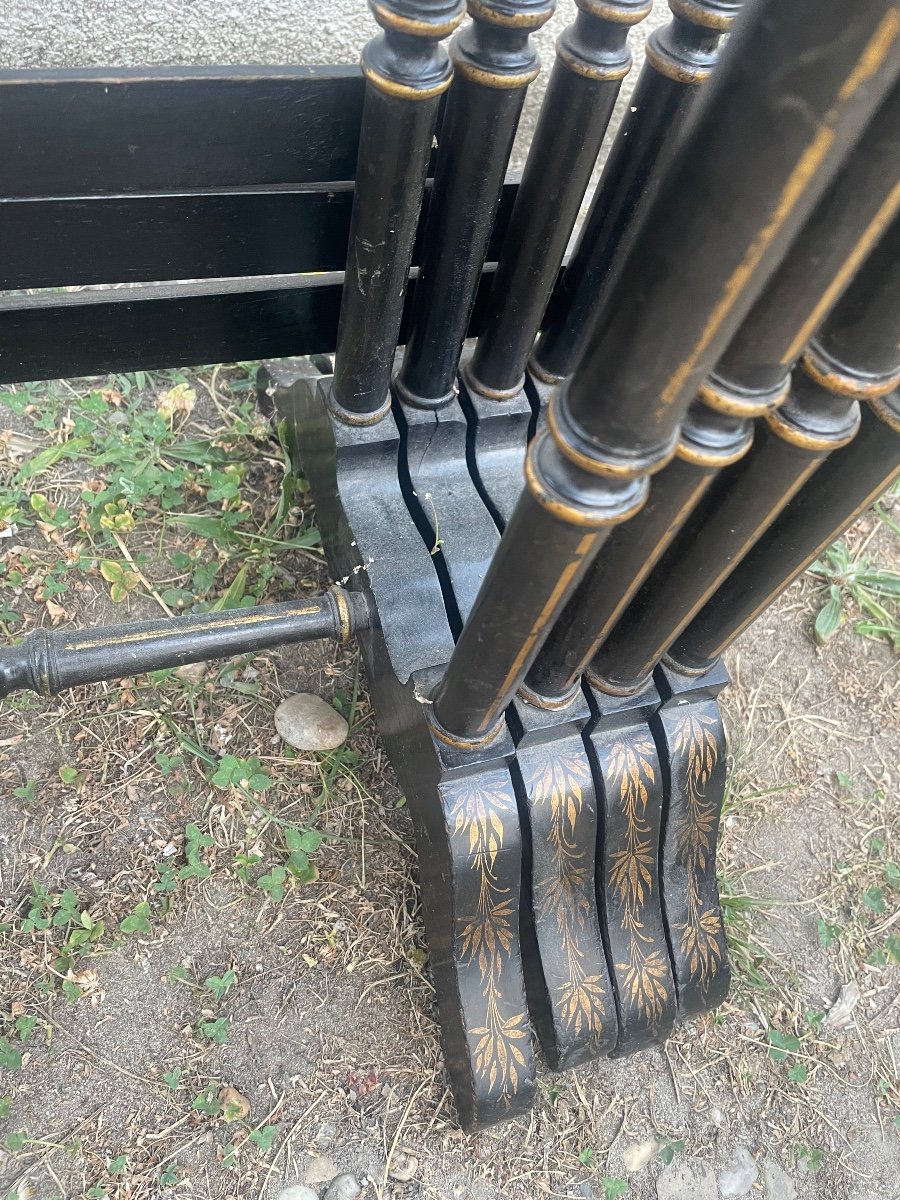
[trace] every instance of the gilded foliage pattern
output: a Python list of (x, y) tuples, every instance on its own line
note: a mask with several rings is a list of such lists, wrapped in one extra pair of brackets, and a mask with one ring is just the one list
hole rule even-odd
[(664, 1015), (669, 999), (669, 966), (666, 954), (654, 947), (654, 935), (645, 928), (644, 909), (655, 888), (656, 838), (647, 812), (651, 788), (656, 784), (654, 745), (648, 734), (633, 739), (615, 741), (610, 749), (608, 771), (610, 800), (615, 796), (624, 825), (624, 842), (609, 858), (609, 883), (620, 909), (619, 922), (628, 936), (629, 946), (628, 962), (615, 964), (622, 980), (622, 989), (650, 1029), (657, 1029)]
[(469, 864), (477, 879), (477, 900), (458, 934), (458, 951), (466, 966), (474, 966), (480, 976), (484, 1003), (483, 1022), (471, 1029), (475, 1039), (475, 1071), (491, 1091), (499, 1089), (501, 1095), (511, 1098), (529, 1073), (530, 1031), (526, 1012), (521, 1005), (512, 1012), (503, 992), (504, 977), (517, 936), (518, 913), (517, 894), (503, 880), (498, 864), (508, 822), (516, 819), (516, 804), (509, 785), (501, 777), (495, 782), (482, 776), (441, 785), (447, 805), (451, 837), (462, 842)]
[(711, 775), (718, 761), (717, 721), (715, 717), (688, 713), (677, 726), (673, 742), (673, 783), (678, 772), (684, 795), (684, 809), (675, 827), (676, 858), (686, 869), (685, 920), (678, 924), (681, 950), (703, 993), (707, 992), (714, 970), (721, 965), (723, 954), (720, 915), (716, 908), (702, 902), (701, 889), (704, 873), (712, 868), (715, 851), (713, 837), (718, 814), (716, 800), (708, 798), (707, 789)]
[[(535, 810), (549, 816), (548, 843), (552, 860), (552, 872), (534, 883), (534, 905), (541, 915), (549, 915), (554, 919), (566, 965), (566, 979), (555, 988), (562, 1021), (575, 1036), (598, 1040), (605, 1035), (606, 999), (606, 976), (594, 972), (582, 938), (594, 913), (590, 898), (594, 884), (594, 835), (586, 839), (579, 825), (586, 804), (586, 792), (593, 787), (589, 767), (583, 752), (550, 747), (546, 748), (529, 772), (523, 772), (525, 787)], [(597, 943), (594, 936), (588, 944), (593, 948)]]

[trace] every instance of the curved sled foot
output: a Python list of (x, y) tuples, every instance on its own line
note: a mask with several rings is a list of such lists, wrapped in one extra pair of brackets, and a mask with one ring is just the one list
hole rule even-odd
[(658, 705), (658, 695), (652, 687), (636, 696), (621, 698), (590, 690), (597, 709), (597, 722), (586, 739), (602, 801), (600, 844), (602, 848), (597, 871), (597, 889), (618, 1007), (619, 1033), (616, 1056), (632, 1053), (669, 1036), (676, 1012), (676, 997), (662, 915), (658, 861), (662, 806), (661, 768), (646, 718)]
[(704, 676), (691, 678), (665, 667), (658, 669), (656, 679), (664, 702), (653, 721), (666, 777), (666, 797), (662, 851), (663, 899), (675, 976), (679, 1015), (697, 1015), (720, 1005), (729, 990), (730, 978), (726, 940), (716, 878), (716, 846), (726, 779), (726, 750), (723, 726), (716, 697), (729, 678), (719, 663)]
[(437, 788), (445, 838), (443, 847), (419, 842), (429, 953), (439, 1001), (442, 1040), (456, 1104), (464, 1127), (473, 1130), (529, 1111), (534, 1099), (534, 1064), (531, 1032), (525, 1000), (518, 932), (521, 855), (518, 814), (508, 771), (502, 767), (441, 781)]
[(597, 831), (597, 806), (590, 766), (579, 731), (591, 713), (579, 693), (574, 720), (561, 721), (561, 712), (544, 712), (518, 702), (515, 707), (519, 736), (514, 774), (526, 844), (522, 914), (525, 979), (530, 1011), (550, 1067), (561, 1070), (610, 1053), (617, 1042), (617, 1015), (596, 907), (595, 874)]
[(373, 426), (347, 426), (333, 418), (328, 402), (331, 378), (310, 377), (305, 364), (281, 382), (267, 376), (278, 413), (303, 434), (299, 447), (302, 467), (316, 498), (319, 525), (333, 575), (370, 594), (379, 622), (360, 638), (380, 730), (415, 822), (425, 923), (448, 1075), (462, 1124), (470, 1131), (529, 1111), (534, 1096), (534, 1063), (519, 944), (519, 916), (522, 850), (518, 811), (508, 767), (515, 750), (507, 731), (481, 748), (451, 747), (432, 735), (426, 702), (454, 648), (438, 577), (430, 554), (407, 509), (396, 471), (401, 438), (390, 414)]

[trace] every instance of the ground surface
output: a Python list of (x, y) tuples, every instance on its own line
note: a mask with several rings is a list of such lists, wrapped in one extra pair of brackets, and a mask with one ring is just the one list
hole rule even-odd
[[(734, 765), (720, 860), (737, 976), (732, 996), (715, 1017), (680, 1028), (665, 1049), (556, 1076), (543, 1069), (533, 1117), (470, 1139), (457, 1131), (442, 1069), (420, 916), (411, 825), (378, 740), (353, 649), (299, 648), (193, 671), (83, 688), (48, 702), (28, 695), (0, 708), (0, 1197), (273, 1198), (285, 1184), (354, 1171), (372, 1197), (716, 1197), (702, 1186), (742, 1146), (776, 1183), (757, 1181), (750, 1195), (811, 1199), (894, 1200), (900, 1194), (898, 928), (898, 675), (891, 647), (853, 632), (856, 608), (823, 649), (811, 637), (823, 589), (808, 575), (742, 639), (729, 658), (735, 682), (725, 697)], [(149, 617), (201, 602), (276, 599), (321, 589), (325, 579), (307, 495), (285, 482), (284, 455), (252, 410), (252, 367), (36, 385), (0, 393), (0, 632)], [(295, 756), (276, 735), (271, 715), (281, 697), (301, 689), (327, 696), (352, 722), (348, 745), (327, 756)], [(869, 513), (847, 537), (851, 558), (899, 568), (898, 540), (888, 521)], [(848, 982), (861, 994), (844, 1030), (824, 1017)], [(640, 1147), (658, 1152), (639, 1172), (626, 1171)], [(670, 1190), (677, 1171), (692, 1178), (682, 1193)], [(882, 510), (899, 519), (896, 495)]]

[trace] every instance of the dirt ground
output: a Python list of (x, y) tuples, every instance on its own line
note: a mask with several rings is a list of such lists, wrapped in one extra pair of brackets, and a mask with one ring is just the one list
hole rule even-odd
[[(736, 979), (730, 999), (711, 1017), (681, 1025), (664, 1048), (555, 1075), (543, 1067), (532, 1117), (468, 1138), (457, 1129), (442, 1066), (420, 911), (411, 823), (375, 730), (355, 649), (318, 645), (70, 691), (51, 701), (24, 694), (0, 707), (0, 1194), (9, 1200), (275, 1197), (287, 1183), (323, 1184), (340, 1170), (356, 1174), (368, 1198), (673, 1197), (657, 1182), (667, 1163), (719, 1172), (742, 1146), (761, 1172), (749, 1196), (807, 1200), (895, 1200), (900, 1194), (900, 1016), (899, 863), (900, 680), (891, 646), (857, 634), (852, 600), (840, 630), (821, 648), (811, 634), (823, 587), (806, 575), (729, 653), (733, 684), (724, 695), (733, 767), (719, 860)], [(35, 385), (0, 393), (0, 631), (6, 641), (33, 627), (146, 618), (218, 598), (275, 600), (320, 589), (326, 580), (307, 494), (285, 482), (284, 452), (251, 410), (252, 364), (230, 369)], [(352, 723), (348, 745), (328, 755), (295, 755), (274, 732), (273, 708), (293, 691), (313, 691), (332, 701)], [(900, 540), (885, 519), (871, 512), (846, 537), (852, 557), (900, 570)], [(845, 984), (857, 984), (860, 998), (843, 1030), (825, 1019)], [(651, 1161), (629, 1174), (634, 1148), (650, 1141)], [(127, 434), (137, 412), (150, 416), (143, 442)], [(900, 521), (896, 493), (882, 510)], [(114, 419), (118, 444), (99, 432)]]

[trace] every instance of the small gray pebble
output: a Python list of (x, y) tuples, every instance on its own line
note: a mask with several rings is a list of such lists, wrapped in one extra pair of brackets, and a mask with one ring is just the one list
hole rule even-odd
[(700, 1160), (677, 1160), (665, 1168), (657, 1180), (657, 1192), (658, 1200), (718, 1200), (715, 1176), (710, 1165)]
[(317, 1193), (310, 1188), (304, 1185), (291, 1185), (283, 1190), (277, 1195), (276, 1200), (318, 1200)]
[(319, 1185), (330, 1182), (339, 1175), (339, 1167), (330, 1159), (322, 1155), (311, 1158), (305, 1169), (304, 1178), (307, 1185)]
[(321, 697), (313, 694), (302, 693), (290, 696), (281, 702), (275, 713), (275, 727), (282, 739), (298, 750), (313, 751), (333, 750), (343, 744), (349, 733), (347, 721)]
[(796, 1189), (793, 1182), (777, 1161), (767, 1158), (763, 1163), (762, 1175), (766, 1200), (796, 1200)]
[(758, 1177), (758, 1171), (753, 1157), (747, 1148), (742, 1146), (737, 1146), (725, 1168), (718, 1174), (718, 1185), (723, 1198), (743, 1197), (749, 1193)]
[(341, 1174), (334, 1179), (326, 1190), (323, 1200), (355, 1200), (361, 1193), (361, 1186), (355, 1177), (350, 1174)]

